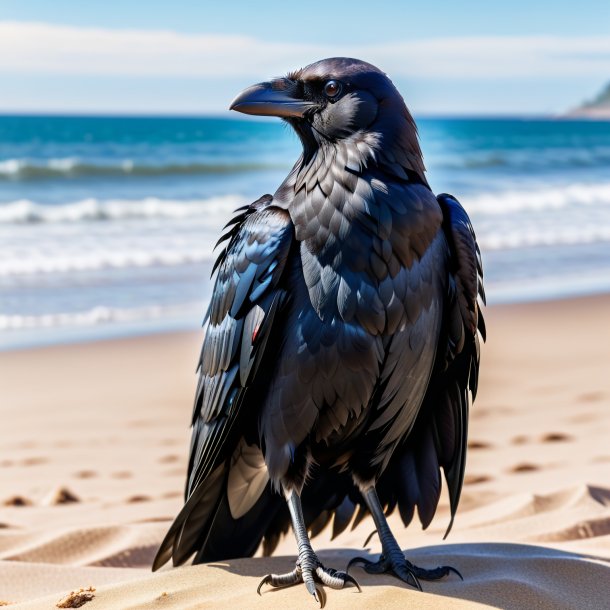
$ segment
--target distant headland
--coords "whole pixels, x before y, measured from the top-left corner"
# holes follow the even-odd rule
[[[579,106],[565,113],[566,117],[598,119],[610,120],[610,83],[608,83],[602,91],[591,100],[585,102]]]

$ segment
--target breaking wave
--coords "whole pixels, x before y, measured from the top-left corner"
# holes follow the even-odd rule
[[[607,167],[610,163],[610,146],[592,148],[579,148],[573,147],[542,150],[538,148],[529,149],[519,148],[512,150],[481,152],[466,152],[462,156],[440,157],[436,160],[436,166],[441,168],[455,170],[483,170],[491,168],[508,168],[522,172],[553,170],[564,168],[572,169],[577,168],[594,168]],[[432,162],[428,161],[432,168],[434,161],[432,156]]]
[[[226,174],[273,169],[285,166],[276,164],[252,163],[212,163],[194,162],[182,164],[171,163],[163,165],[143,164],[129,159],[120,161],[116,163],[97,163],[84,161],[77,158],[66,158],[49,159],[45,161],[36,161],[25,159],[11,159],[0,161],[0,180],[31,180],[68,177],[103,176],[145,176],[216,174]]]
[[[147,198],[139,200],[103,200],[91,198],[60,205],[46,205],[23,199],[0,205],[0,224],[47,223],[66,223],[156,218],[179,219],[206,215],[229,214],[234,208],[246,203],[244,198],[235,194],[200,200],[171,200],[155,198]]]
[[[193,243],[192,248],[178,250],[154,249],[147,250],[139,249],[127,249],[118,250],[109,248],[105,250],[98,249],[94,252],[87,252],[83,244],[83,252],[76,254],[60,253],[52,255],[36,252],[34,256],[26,257],[10,257],[0,261],[0,277],[29,276],[44,274],[79,272],[90,272],[111,269],[132,269],[154,267],[171,267],[212,261],[216,256],[212,250],[212,245],[197,248]]]
[[[589,205],[610,206],[610,182],[603,183],[579,183],[561,187],[550,187],[538,189],[503,191],[496,193],[486,193],[470,197],[463,197],[462,200],[469,213],[474,213],[501,215],[524,211],[539,211],[560,209],[572,206],[585,206]]]
[[[83,327],[107,324],[137,322],[149,320],[164,319],[188,315],[201,310],[201,303],[188,303],[179,305],[163,306],[153,305],[134,308],[118,308],[99,306],[83,311],[70,312],[48,313],[40,315],[0,315],[0,331],[10,331],[44,329],[63,327]]]
[[[59,205],[42,204],[26,199],[0,204],[0,224],[25,223],[65,223],[155,218],[179,219],[221,214],[228,215],[236,207],[249,202],[240,195],[226,195],[207,199],[175,200],[150,197],[138,200],[89,198]],[[459,197],[469,213],[496,216],[509,215],[519,212],[554,210],[570,207],[593,206],[610,206],[610,183],[583,183],[560,187],[550,187],[538,189],[502,191],[495,193],[491,192],[470,196]]]
[[[525,228],[513,231],[483,233],[479,232],[477,236],[477,240],[482,250],[503,250],[532,247],[557,246],[572,246],[605,242],[610,242],[610,226],[597,226],[592,225],[580,227],[555,227],[551,230]]]

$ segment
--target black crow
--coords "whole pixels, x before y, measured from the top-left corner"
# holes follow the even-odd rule
[[[226,243],[216,263],[216,281],[207,316],[192,423],[193,430],[184,505],[160,547],[153,570],[172,559],[175,566],[194,556],[195,563],[252,555],[262,542],[264,553],[271,553],[290,521],[297,540],[298,560],[292,573],[266,576],[261,583],[279,587],[303,582],[314,597],[324,604],[323,584],[338,589],[355,580],[345,573],[322,566],[308,539],[332,520],[334,536],[348,526],[358,506],[357,520],[370,511],[383,547],[379,562],[356,558],[371,573],[389,572],[420,589],[419,579],[437,580],[455,569],[445,566],[429,570],[412,565],[404,556],[384,517],[397,506],[406,526],[416,510],[424,528],[433,519],[441,488],[440,469],[447,480],[452,522],[458,503],[464,475],[469,404],[476,394],[479,363],[479,332],[484,340],[485,330],[478,299],[484,302],[480,254],[469,218],[456,199],[449,195],[434,196],[428,184],[414,121],[390,79],[376,67],[353,58],[325,59],[281,78],[249,87],[234,100],[230,108],[246,114],[279,116],[294,128],[302,143],[303,153],[276,192],[238,210],[219,243]]]

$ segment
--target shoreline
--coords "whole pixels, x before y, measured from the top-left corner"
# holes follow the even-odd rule
[[[194,333],[202,327],[193,325],[191,320],[170,318],[164,324],[158,325],[159,318],[152,320],[146,320],[130,323],[101,324],[83,327],[29,329],[20,337],[16,336],[7,340],[3,338],[0,342],[0,353],[17,352],[64,346],[86,344],[127,339],[136,339],[151,336],[164,336],[176,333]],[[533,290],[509,299],[499,299],[495,302],[491,302],[488,293],[488,304],[485,310],[518,306],[524,306],[587,299],[603,298],[610,295],[610,286],[601,285],[598,290],[591,290],[576,288],[570,293],[560,292],[556,294],[536,296]],[[199,317],[203,319],[208,303],[204,302],[201,308]],[[4,330],[5,337],[10,337],[11,333],[21,334],[21,331]],[[38,332],[38,338],[33,338]]]

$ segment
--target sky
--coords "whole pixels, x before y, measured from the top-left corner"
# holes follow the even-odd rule
[[[80,0],[0,0],[0,112],[34,113],[225,114],[232,98],[245,86],[329,56],[354,56],[372,62],[388,73],[416,115],[449,115],[556,114],[593,97],[610,79],[610,1],[569,2],[541,0],[435,2],[362,1],[340,2],[309,0],[305,2],[267,0],[261,3],[240,1]]]

